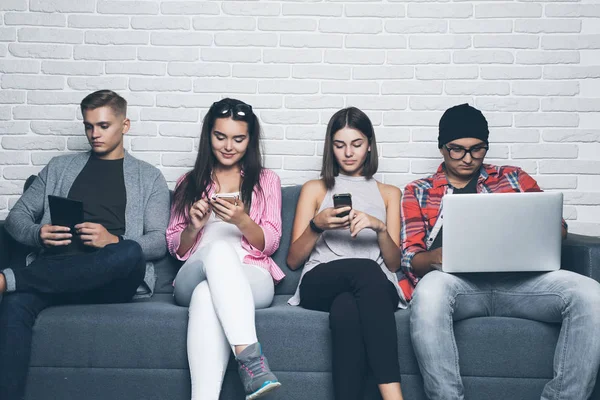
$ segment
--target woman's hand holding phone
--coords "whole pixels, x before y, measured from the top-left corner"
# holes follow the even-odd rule
[[[344,207],[335,208],[333,207],[325,208],[315,216],[313,220],[316,226],[321,229],[325,230],[342,229],[346,229],[350,227],[350,218],[349,214],[339,218],[338,214],[351,211],[351,208],[349,205]]]
[[[338,215],[339,217],[343,217],[349,214],[350,210],[346,211],[341,211],[342,208],[347,207],[352,207],[352,197],[350,193],[339,193],[333,195],[333,201],[334,207],[340,211]]]
[[[242,222],[243,223],[245,218],[249,216],[245,213],[245,207],[240,198],[234,201],[221,197],[216,196],[211,201],[212,208],[217,216],[224,221],[236,225],[238,228]]]
[[[350,218],[350,227],[351,237],[356,237],[361,230],[366,229],[371,229],[378,233],[384,233],[387,229],[385,223],[378,219],[368,214],[352,209],[349,216]]]
[[[210,204],[205,199],[201,199],[193,203],[189,211],[190,221],[188,225],[188,229],[197,233],[202,229],[208,220],[210,216],[211,208]]]

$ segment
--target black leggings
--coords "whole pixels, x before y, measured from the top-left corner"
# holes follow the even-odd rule
[[[321,264],[304,275],[300,286],[301,306],[308,309],[330,312],[330,326],[332,338],[332,367],[335,398],[339,400],[363,399],[366,373],[368,366],[372,372],[377,384],[400,382],[396,327],[394,313],[397,308],[399,297],[395,287],[387,278],[377,263],[369,259],[343,259]]]

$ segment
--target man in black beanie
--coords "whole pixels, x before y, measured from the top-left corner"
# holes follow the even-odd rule
[[[455,188],[463,188],[479,172],[488,149],[488,139],[489,133],[487,121],[481,112],[468,104],[461,104],[448,109],[441,118],[439,124],[438,147],[444,157],[446,176]],[[468,156],[466,150],[469,150]]]
[[[466,103],[448,109],[440,119],[438,145],[444,160],[434,175],[412,182],[406,186],[402,200],[402,269],[410,284],[404,285],[406,297],[411,297],[411,338],[424,381],[425,391],[430,400],[463,400],[464,395],[453,329],[448,329],[448,322],[465,318],[490,315],[486,305],[495,299],[492,315],[525,318],[559,323],[563,322],[556,351],[553,379],[545,385],[541,398],[545,400],[554,399],[588,399],[593,390],[600,363],[600,341],[596,335],[600,330],[600,284],[592,279],[569,271],[561,270],[512,278],[512,286],[494,278],[474,280],[472,274],[447,274],[438,269],[442,262],[442,220],[439,216],[442,197],[447,194],[474,193],[537,192],[541,191],[535,180],[520,168],[507,166],[495,166],[482,163],[489,148],[487,121],[480,111]],[[568,228],[563,219],[563,238]],[[478,218],[475,214],[464,218]]]

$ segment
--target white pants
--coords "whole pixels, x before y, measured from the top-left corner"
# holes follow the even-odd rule
[[[241,263],[233,247],[225,241],[216,241],[196,251],[181,268],[176,277],[174,294],[176,303],[183,306],[189,305],[189,315],[187,345],[187,350],[192,386],[192,399],[201,400],[218,400],[226,369],[233,346],[257,343],[255,324],[255,308],[265,308],[271,305],[274,294],[274,283],[268,271],[260,267]]]

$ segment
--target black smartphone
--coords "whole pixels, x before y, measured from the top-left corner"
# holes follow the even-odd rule
[[[62,197],[52,195],[48,195],[48,199],[50,211],[51,221],[52,225],[64,226],[70,228],[72,233],[74,233],[74,226],[84,222],[83,202]]]
[[[344,193],[340,194],[334,194],[333,197],[334,208],[340,208],[345,207],[347,206],[352,207],[352,197],[350,193]],[[339,217],[344,217],[348,215],[350,211],[346,211],[336,215]]]

